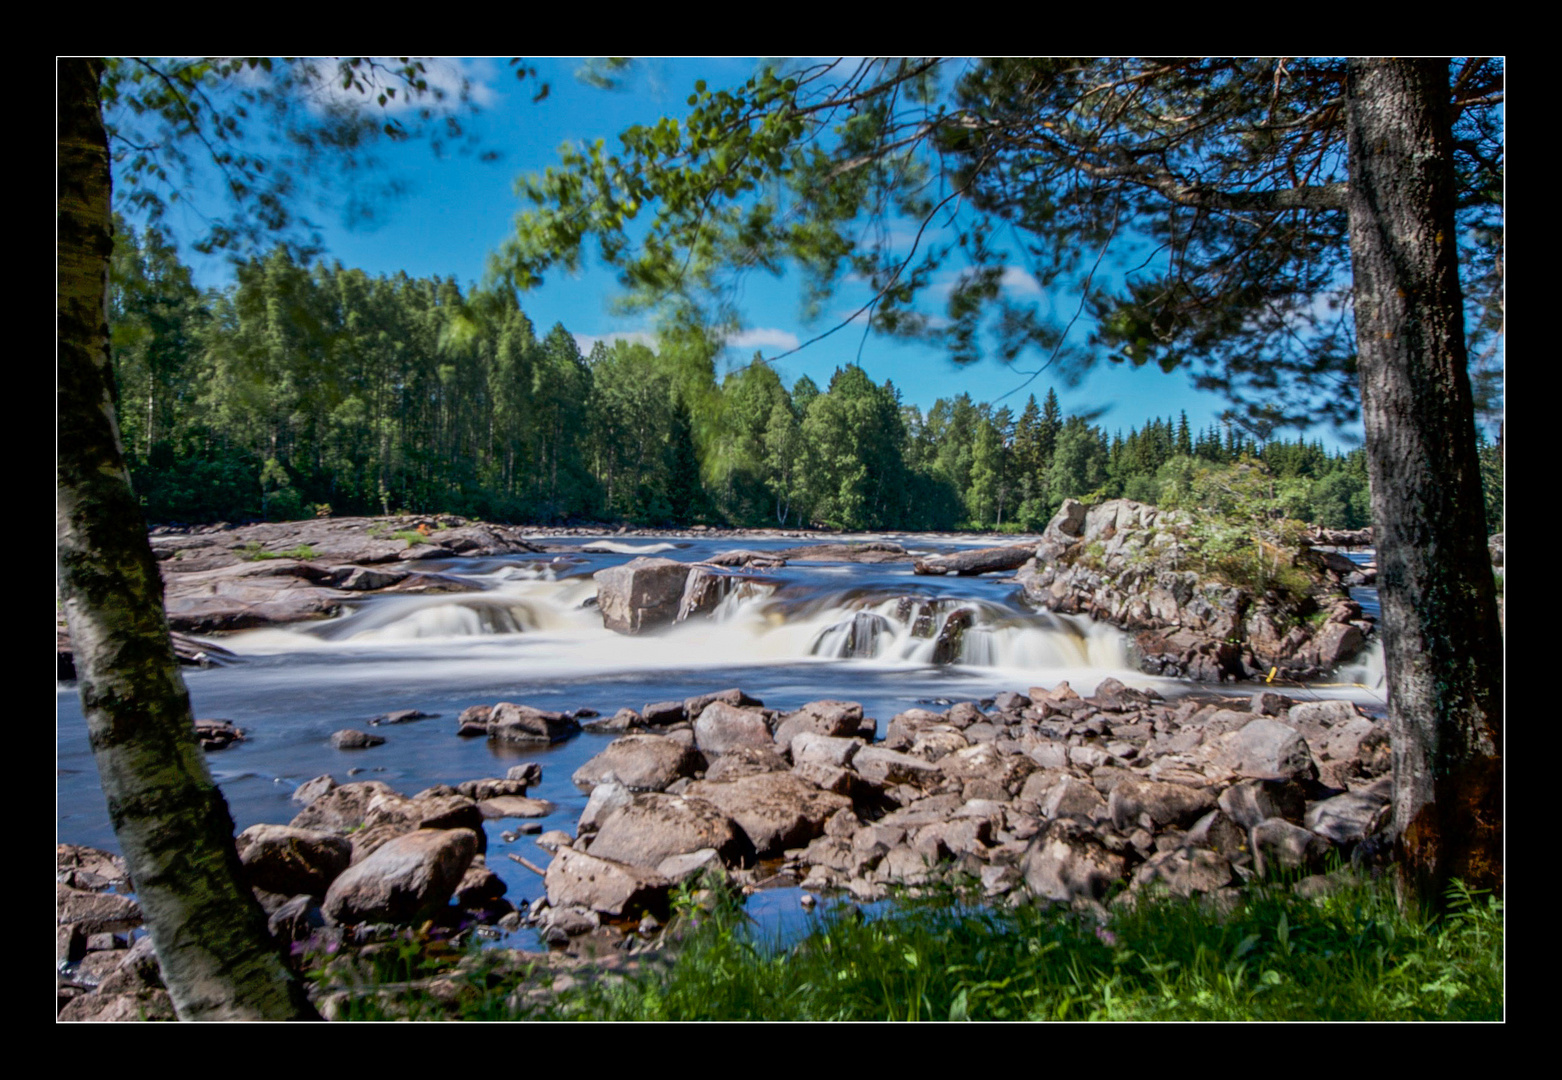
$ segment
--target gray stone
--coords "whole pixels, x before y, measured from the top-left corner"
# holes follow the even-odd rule
[[[1260,876],[1269,876],[1284,872],[1316,872],[1321,868],[1330,845],[1326,839],[1305,828],[1277,818],[1262,822],[1250,829],[1250,845],[1255,857],[1255,867]]]
[[[488,724],[488,737],[499,741],[523,743],[552,743],[564,740],[579,730],[579,723],[570,715],[501,701],[493,707]]]
[[[708,757],[716,757],[738,746],[748,746],[773,749],[773,737],[763,711],[757,708],[739,708],[720,701],[715,701],[708,705],[694,722],[695,745]]]
[[[340,750],[364,749],[384,744],[385,738],[353,729],[344,729],[336,732],[331,736],[331,741],[334,747]]]
[[[1387,801],[1362,793],[1348,792],[1316,803],[1305,812],[1302,822],[1305,828],[1337,844],[1349,844],[1361,841],[1381,830],[1391,814],[1391,806]]]
[[[671,624],[676,620],[690,569],[690,565],[667,559],[639,557],[621,566],[606,569],[593,574],[598,586],[597,599],[605,627],[617,633],[637,634]]]
[[[350,865],[353,844],[345,838],[333,833],[299,829],[288,826],[262,824],[249,827],[236,837],[235,846],[250,886],[291,896],[297,894],[324,895],[331,882]]]
[[[1081,897],[1098,900],[1125,875],[1126,863],[1123,857],[1107,850],[1093,832],[1070,821],[1053,822],[1047,830],[1031,841],[1019,866],[1029,890],[1038,897],[1065,902]]]
[[[730,816],[715,805],[702,799],[649,793],[638,795],[601,820],[590,848],[592,855],[636,866],[653,868],[670,856],[689,853],[705,848],[714,848],[726,863],[737,865],[752,861],[754,846]]]
[[[1156,829],[1167,826],[1188,827],[1216,806],[1215,795],[1209,790],[1153,781],[1124,780],[1113,787],[1108,802],[1108,811],[1115,828],[1126,832],[1141,822],[1141,816],[1146,816]]]
[[[1153,856],[1133,874],[1135,885],[1143,886],[1159,883],[1167,888],[1173,895],[1186,898],[1196,893],[1212,892],[1231,884],[1232,870],[1229,861],[1222,855],[1210,849],[1194,847],[1185,849],[1177,848],[1160,852]]]
[[[556,909],[577,906],[615,916],[627,916],[649,911],[665,917],[671,880],[654,871],[563,848],[555,856],[547,869],[545,882],[549,904]]]
[[[422,829],[388,841],[367,858],[348,869],[333,882],[322,906],[327,918],[339,925],[372,922],[408,923],[446,906],[478,851],[478,837],[469,829]]]
[[[1317,769],[1305,739],[1294,727],[1268,718],[1253,719],[1239,730],[1223,736],[1212,746],[1206,745],[1212,750],[1215,763],[1239,775],[1252,777],[1316,779]]]
[[[823,833],[825,823],[833,814],[851,807],[850,799],[817,788],[788,771],[745,777],[728,783],[696,782],[688,788],[690,797],[707,800],[733,819],[748,837],[758,857],[763,858],[779,854],[786,849],[802,847]]]
[[[291,797],[292,801],[307,806],[320,797],[333,790],[338,786],[334,778],[329,775],[323,775],[305,782],[296,788]]]
[[[697,752],[677,741],[660,736],[646,735],[627,735],[617,739],[575,771],[571,781],[579,788],[590,791],[611,771],[624,786],[636,791],[661,791],[681,777],[691,777],[705,763]]]
[[[1250,828],[1269,818],[1281,818],[1299,823],[1305,811],[1305,793],[1296,781],[1261,779],[1244,781],[1226,789],[1218,799],[1221,810],[1242,828]]]

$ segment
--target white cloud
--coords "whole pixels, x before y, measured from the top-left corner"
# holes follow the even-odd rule
[[[635,344],[645,345],[654,351],[657,346],[655,334],[644,331],[634,331],[632,332],[615,332],[598,336],[579,334],[572,334],[582,354],[588,355],[599,340],[610,346],[617,341],[625,341]]]
[[[1044,292],[1035,277],[1022,267],[1011,265],[1005,265],[1000,278],[1000,287],[1003,292],[1013,295],[1041,296]],[[928,293],[945,301],[958,282],[971,276],[972,271],[966,270],[930,285]]]
[[[727,339],[727,345],[739,348],[774,348],[782,351],[796,349],[800,344],[800,340],[796,334],[776,328],[754,328],[742,331]]]

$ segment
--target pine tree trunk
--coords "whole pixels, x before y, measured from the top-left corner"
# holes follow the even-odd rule
[[[1439,906],[1452,879],[1480,888],[1500,888],[1502,881],[1502,645],[1486,537],[1458,272],[1447,61],[1356,60],[1350,64],[1347,95],[1350,229],[1361,391],[1376,540],[1394,755],[1394,813],[1399,842],[1402,898]]]
[[[98,97],[101,60],[66,59],[58,66],[58,334],[57,575],[74,647],[82,703],[109,810],[173,1002],[181,1019],[276,1019],[313,1017],[314,1011],[277,953],[254,895],[240,885],[231,818],[195,738],[188,696],[175,660],[163,608],[161,581],[146,538],[145,522],[129,482],[114,412],[106,303],[108,266],[113,244],[110,214],[110,161]]]

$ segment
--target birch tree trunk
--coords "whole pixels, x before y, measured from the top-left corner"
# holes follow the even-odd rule
[[[108,268],[113,244],[110,210],[110,159],[97,92],[103,64],[93,59],[63,59],[58,66],[57,580],[74,647],[82,704],[111,819],[151,935],[166,986],[181,1020],[313,1018],[314,1011],[275,948],[253,893],[241,885],[230,814],[197,745],[189,701],[169,638],[159,574],[148,543],[143,515],[130,485],[115,416],[106,305]]]

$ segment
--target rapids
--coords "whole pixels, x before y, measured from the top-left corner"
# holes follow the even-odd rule
[[[558,807],[541,825],[571,832],[587,798],[570,783],[570,774],[611,739],[586,733],[553,747],[523,749],[455,737],[455,717],[467,706],[508,700],[561,711],[589,707],[602,714],[738,685],[773,708],[789,709],[819,698],[858,700],[883,729],[892,715],[914,705],[969,700],[1066,680],[1084,694],[1109,675],[1172,697],[1198,687],[1144,675],[1133,668],[1127,636],[1101,623],[1033,610],[1011,579],[913,577],[910,562],[878,565],[797,561],[775,571],[732,571],[716,611],[653,635],[626,638],[603,629],[591,574],[651,550],[691,562],[737,546],[769,551],[796,545],[796,540],[722,539],[649,544],[579,540],[570,553],[429,562],[422,567],[467,580],[479,591],[452,594],[366,596],[327,621],[225,635],[220,644],[242,657],[235,666],[184,671],[197,717],[229,719],[248,732],[246,741],[206,756],[240,830],[259,822],[286,823],[298,810],[288,797],[300,782],[327,772],[339,781],[376,778],[409,795],[433,784],[496,776],[524,759],[542,762],[545,778],[532,793]],[[74,683],[57,685],[57,840],[116,850]],[[499,835],[521,821],[489,822],[490,867],[506,879],[516,906],[542,893],[542,881],[503,855],[542,856],[526,836],[509,845]],[[367,751],[335,750],[329,735],[383,713],[412,708],[439,715],[434,719],[373,729],[388,741]],[[991,544],[991,538],[864,536],[851,539],[894,539],[920,554]],[[955,611],[969,621],[951,663],[932,663],[940,631]],[[1369,661],[1338,679],[1371,687],[1382,675]]]

